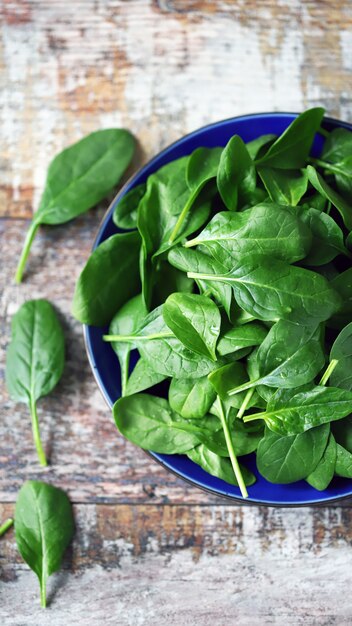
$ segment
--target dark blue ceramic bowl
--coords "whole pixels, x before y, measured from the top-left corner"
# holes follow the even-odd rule
[[[246,142],[268,133],[281,134],[297,115],[292,113],[261,113],[233,118],[208,125],[185,136],[161,152],[131,178],[119,193],[111,205],[101,225],[93,249],[107,238],[120,230],[112,222],[112,215],[116,204],[131,188],[146,181],[148,176],[170,161],[187,155],[200,146],[208,147],[225,146],[232,135],[237,134]],[[257,473],[254,453],[243,459],[245,463],[257,476],[257,482],[249,488],[249,497],[245,502],[281,506],[298,506],[331,501],[352,495],[352,481],[336,477],[326,491],[319,492],[303,481],[287,485],[272,485]],[[110,408],[120,396],[119,377],[119,363],[110,345],[102,341],[102,336],[107,329],[85,326],[84,332],[88,356],[95,378]],[[207,473],[185,456],[150,453],[164,467],[191,483],[210,492],[236,500],[242,500],[239,489]],[[328,131],[341,126],[352,131],[352,125],[325,117],[324,126]],[[313,148],[313,155],[318,157],[323,143],[321,136],[316,136]]]

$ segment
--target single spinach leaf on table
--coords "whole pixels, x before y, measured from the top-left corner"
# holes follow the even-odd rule
[[[63,555],[74,534],[74,522],[71,504],[65,492],[51,485],[37,481],[26,481],[20,490],[17,499],[15,511],[15,534],[18,550],[25,561],[38,577],[40,585],[41,606],[46,608],[46,585],[48,577],[60,568]]]
[[[352,412],[352,392],[339,388],[308,385],[302,388],[290,389],[279,389],[268,402],[266,411],[244,416],[244,422],[262,419],[272,431],[282,435],[292,435],[299,434],[317,426],[337,420],[347,416]]]
[[[169,390],[169,401],[171,408],[183,417],[188,419],[192,418],[201,418],[206,415],[214,402],[216,398],[216,391],[206,376],[197,379],[177,378],[172,379]]]
[[[263,167],[258,169],[259,175],[271,200],[276,203],[282,205],[296,206],[307,191],[308,183],[308,177],[305,169],[299,170],[282,170],[275,168],[269,168]]]
[[[163,306],[163,314],[164,320],[168,326],[185,347],[203,356],[216,360],[216,343],[220,332],[221,318],[219,310],[215,303],[208,297],[196,294],[175,293],[170,295]]]
[[[232,467],[230,461],[226,458],[221,457],[210,450],[204,445],[200,445],[187,452],[187,456],[194,462],[211,475],[221,479],[230,484],[238,486],[238,484]],[[240,465],[242,476],[247,487],[255,483],[255,477],[247,468],[242,465]]]
[[[243,141],[238,135],[234,135],[229,141],[222,152],[217,172],[217,186],[221,197],[226,207],[231,211],[236,211],[237,208],[251,202],[256,188],[256,170],[253,162]]]
[[[64,334],[58,318],[51,304],[44,299],[26,301],[12,318],[12,334],[6,357],[6,383],[9,394],[15,401],[26,403],[30,409],[32,424],[33,437],[41,465],[47,465],[45,454],[41,443],[37,411],[37,400],[51,392],[59,381],[63,372],[65,355]]]
[[[135,141],[133,137],[126,129],[108,129],[91,133],[56,156],[49,166],[45,188],[38,209],[34,214],[32,222],[28,231],[16,274],[16,281],[21,282],[24,269],[30,249],[38,228],[42,224],[52,225],[63,224],[83,213],[100,202],[118,182],[132,159],[135,148]]]
[[[269,148],[265,155],[256,160],[256,165],[260,167],[273,167],[287,170],[301,168],[305,166],[305,162],[310,152],[314,137],[320,127],[324,114],[324,109],[317,107],[306,111],[297,117]]]
[[[340,298],[323,276],[309,270],[290,265],[276,259],[271,259],[264,256],[257,256],[249,258],[245,257],[243,261],[236,264],[229,272],[219,275],[215,266],[213,272],[206,273],[189,271],[187,275],[196,280],[224,283],[233,287],[235,299],[240,307],[248,313],[260,320],[275,321],[279,319],[285,319],[298,323],[305,324],[308,318],[311,324],[327,320],[338,310],[341,304]]]
[[[330,383],[332,386],[339,387],[352,391],[352,321],[340,332],[331,349],[330,356],[330,360],[336,359],[338,362],[331,374],[330,379]]]
[[[235,325],[226,329],[225,332],[221,333],[217,346],[217,351],[220,356],[224,356],[241,350],[261,344],[269,331],[264,326],[256,322],[250,322],[243,325]]]
[[[166,376],[155,371],[151,366],[150,362],[145,361],[142,357],[137,362],[133,370],[128,379],[125,391],[125,395],[132,395],[150,388],[162,382],[166,379]]]
[[[258,470],[262,476],[272,483],[279,484],[289,484],[305,478],[314,471],[322,457],[328,441],[330,429],[327,423],[302,433],[288,436],[277,434],[266,427],[264,436],[259,443],[256,458]]]
[[[333,434],[330,432],[328,443],[322,457],[317,466],[306,478],[307,482],[317,490],[322,491],[326,489],[334,476],[337,456],[337,446]]]
[[[138,205],[146,191],[146,185],[143,183],[133,188],[122,197],[116,206],[113,213],[112,218],[117,227],[125,229],[133,229],[137,228],[137,221]]]
[[[279,320],[269,331],[264,340],[259,347],[256,354],[256,360],[258,368],[258,377],[243,384],[238,387],[233,386],[229,391],[229,395],[260,385],[278,388],[293,388],[301,386],[312,381],[324,366],[325,360],[321,328],[312,328],[290,322],[286,320]]]
[[[347,229],[352,231],[352,209],[349,203],[333,189],[315,169],[315,168],[308,164],[307,169],[308,177],[310,182],[317,191],[333,204],[339,212]]]
[[[312,238],[309,228],[290,210],[271,203],[266,202],[240,213],[222,212],[215,215],[205,228],[197,237],[186,242],[184,247],[188,248],[198,245],[205,246],[216,260],[229,268],[246,255],[266,255],[292,263],[304,258],[310,250]]]
[[[102,243],[93,251],[80,275],[76,284],[72,308],[72,312],[75,318],[82,323],[97,326],[103,326],[109,323],[116,312],[122,305],[132,297],[140,292],[140,283],[138,262],[141,242],[138,231],[121,234],[117,234],[110,237]]]
[[[304,265],[317,266],[323,265],[328,263],[340,254],[348,255],[349,254],[344,244],[342,230],[331,216],[323,212],[313,208],[308,208],[298,207],[298,214],[300,218],[306,225],[312,233],[312,243],[311,248],[304,260]]]
[[[116,335],[131,335],[139,326],[145,317],[147,313],[142,296],[139,294],[130,300],[121,307],[112,320],[109,329],[109,334]],[[130,352],[133,347],[130,343],[112,342],[111,345],[119,360],[121,372],[121,395],[125,395],[129,371],[129,366]]]

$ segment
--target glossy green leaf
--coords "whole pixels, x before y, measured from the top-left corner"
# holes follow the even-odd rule
[[[337,163],[352,155],[352,132],[343,128],[337,128],[330,132],[324,144],[321,158],[332,163]]]
[[[346,254],[346,250],[343,239],[343,233],[341,229],[330,215],[313,208],[308,208],[299,211],[300,218],[306,225],[312,233],[312,242],[310,250],[304,260],[304,265],[317,266],[329,263],[332,260],[339,254]]]
[[[217,186],[221,197],[226,207],[231,211],[236,211],[238,205],[242,206],[251,201],[256,187],[256,170],[254,164],[242,139],[238,135],[234,135],[229,141],[222,152],[217,173]]]
[[[146,184],[140,184],[132,189],[123,196],[115,207],[112,217],[115,224],[117,227],[125,229],[132,229],[137,228],[137,216],[139,204],[146,191]]]
[[[345,271],[340,273],[331,280],[331,285],[341,298],[342,304],[338,311],[329,322],[329,326],[340,329],[347,325],[352,319],[352,268],[350,268]]]
[[[224,148],[217,147],[213,148],[206,148],[200,147],[193,152],[190,157],[187,165],[186,178],[189,189],[193,191],[199,191],[205,184],[209,180],[216,177],[217,175],[220,159]]]
[[[169,402],[172,409],[185,418],[203,418],[209,411],[216,398],[216,391],[206,376],[205,377],[194,379],[180,378],[182,379],[173,378],[170,385],[169,392]]]
[[[243,325],[233,326],[229,328],[222,334],[220,336],[217,346],[217,351],[219,355],[224,356],[236,352],[245,348],[256,346],[262,343],[266,336],[268,331],[264,326],[256,322],[250,322]]]
[[[307,170],[309,180],[315,189],[324,197],[332,203],[339,212],[347,229],[352,231],[352,208],[350,204],[332,188],[316,170],[312,166],[308,165]]]
[[[264,167],[257,170],[268,194],[272,201],[279,204],[284,205],[296,206],[307,191],[308,182],[308,178],[306,170],[285,170],[274,168],[266,168]]]
[[[255,160],[257,157],[261,156],[261,152],[264,151],[264,154],[267,149],[276,139],[278,135],[270,134],[265,134],[267,135],[262,135],[255,139],[247,143],[246,142],[246,147],[251,159]]]
[[[125,391],[125,395],[132,395],[148,389],[160,383],[166,379],[166,376],[157,372],[152,368],[150,363],[141,358],[137,362],[127,382]]]
[[[330,383],[332,386],[339,387],[352,391],[352,321],[340,332],[331,349],[330,356],[330,360],[336,359],[338,362],[330,377]]]
[[[334,475],[335,471],[337,452],[337,446],[334,437],[331,432],[330,434],[327,446],[316,468],[306,478],[307,482],[317,490],[322,491],[326,489],[330,483]]]
[[[335,472],[338,476],[348,478],[352,478],[352,453],[347,450],[339,444],[336,444],[336,459]]]
[[[140,292],[140,283],[138,262],[141,242],[138,232],[129,232],[131,233],[113,235],[102,243],[93,251],[79,277],[75,290],[72,308],[73,315],[82,323],[97,326],[102,326],[108,324],[118,309],[132,297]]]
[[[211,475],[221,479],[230,484],[238,486],[238,483],[231,465],[230,461],[226,458],[221,457],[211,451],[204,445],[200,445],[187,452],[187,456],[194,462]],[[242,465],[240,467],[244,482],[248,486],[255,483],[255,476]]]
[[[352,453],[352,414],[346,417],[331,424],[331,428],[334,436],[337,443],[344,447],[347,450]]]
[[[20,490],[17,499],[15,513],[15,534],[17,547],[23,559],[36,574],[39,580],[41,603],[42,607],[46,607],[46,585],[48,577],[60,568],[63,555],[74,534],[74,523],[71,505],[66,494],[60,489],[46,483],[35,481],[26,481]]]

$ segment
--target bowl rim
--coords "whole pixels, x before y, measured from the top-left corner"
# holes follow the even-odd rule
[[[203,131],[213,129],[224,124],[239,120],[267,117],[296,117],[301,113],[289,111],[266,111],[234,116],[206,124],[186,134],[169,144],[131,174],[113,198],[105,212],[99,224],[98,229],[91,248],[91,253],[99,246],[102,231],[110,220],[113,210],[118,202],[129,190],[136,178],[140,176],[156,162],[175,147],[181,145],[188,140]],[[301,508],[309,506],[321,507],[327,504],[338,503],[352,497],[352,484],[350,492],[339,496],[326,496],[320,500],[289,501],[283,502],[272,500],[263,500],[256,498],[244,498],[236,495],[221,493],[215,489],[201,483],[196,479],[192,479],[172,467],[156,453],[140,448],[146,455],[154,460],[167,471],[191,485],[196,487],[204,492],[233,503],[248,506],[260,506],[280,508]],[[93,356],[89,334],[89,326],[83,323],[82,327],[85,349],[94,378],[105,401],[111,411],[112,405],[110,401]],[[329,116],[323,116],[322,127],[326,124],[345,128],[352,131],[352,124]]]

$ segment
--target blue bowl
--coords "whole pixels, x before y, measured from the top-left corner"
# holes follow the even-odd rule
[[[148,176],[169,162],[189,154],[200,146],[207,147],[225,146],[229,139],[235,134],[239,134],[246,143],[261,135],[271,133],[280,135],[298,114],[291,113],[258,113],[229,119],[208,125],[183,137],[161,152],[134,175],[117,195],[103,220],[94,244],[93,249],[110,236],[121,231],[114,225],[112,217],[115,206],[130,189],[147,180]],[[255,454],[243,458],[244,464],[254,472],[258,481],[248,489],[249,493],[248,503],[281,506],[296,506],[313,504],[331,501],[352,495],[352,481],[336,477],[325,491],[319,492],[303,481],[287,485],[272,484],[259,475],[256,468]],[[107,329],[85,326],[84,333],[88,357],[96,380],[107,403],[111,407],[121,394],[119,383],[119,364],[117,358],[110,345],[102,341],[102,336]],[[164,467],[189,482],[209,492],[238,501],[243,501],[239,489],[207,473],[184,455],[165,455],[152,452],[148,453]],[[352,130],[352,125],[325,117],[323,127],[330,131],[338,126]],[[319,156],[323,143],[322,136],[316,135],[312,151],[313,156]]]

